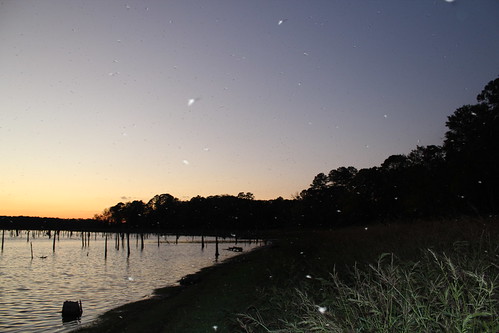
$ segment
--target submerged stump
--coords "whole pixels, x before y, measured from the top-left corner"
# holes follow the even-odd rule
[[[80,319],[83,312],[81,300],[77,301],[65,301],[63,304],[62,311],[62,315],[63,321],[70,321]]]

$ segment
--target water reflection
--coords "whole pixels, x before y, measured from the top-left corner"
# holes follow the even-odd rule
[[[247,251],[259,245],[259,241],[245,242],[231,238],[158,234],[123,234],[107,233],[35,231],[2,231],[2,251],[0,257],[0,332],[43,332],[66,331],[93,320],[102,312],[126,303],[150,296],[154,289],[168,285],[176,284],[182,277],[235,254],[227,249],[236,244]],[[76,321],[62,323],[61,314],[63,302],[67,300],[77,301],[82,300],[84,312],[80,322]]]

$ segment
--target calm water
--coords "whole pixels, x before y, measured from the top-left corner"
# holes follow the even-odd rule
[[[158,243],[158,235],[146,235],[143,248],[139,235],[130,234],[130,255],[128,256],[126,240],[123,248],[120,237],[119,249],[116,248],[115,234],[108,234],[107,249],[107,258],[105,259],[105,236],[101,233],[90,233],[90,237],[82,241],[81,233],[61,232],[55,244],[55,253],[53,249],[53,239],[41,232],[30,232],[28,243],[26,231],[15,233],[6,230],[4,248],[0,255],[0,332],[61,332],[68,331],[96,319],[98,315],[117,306],[150,296],[154,289],[170,285],[175,285],[181,277],[194,272],[215,262],[215,247],[214,238],[205,238],[205,248],[201,247],[201,237],[183,236],[161,236]],[[84,313],[81,320],[63,323],[60,313],[64,300],[82,300]],[[220,254],[218,262],[236,254],[225,249],[236,244],[234,239],[220,240],[219,249]],[[237,242],[237,246],[242,247],[245,252],[257,246],[256,242],[250,243]],[[31,254],[31,244],[33,249],[33,260]]]

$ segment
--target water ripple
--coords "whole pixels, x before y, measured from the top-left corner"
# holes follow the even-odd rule
[[[108,247],[107,258],[104,257],[105,240],[103,234],[91,233],[89,239],[89,246],[82,247],[81,233],[61,233],[53,252],[53,241],[41,232],[30,232],[33,249],[32,259],[30,243],[26,242],[26,232],[21,231],[18,235],[13,234],[5,239],[6,248],[0,255],[0,332],[66,332],[95,319],[100,314],[110,309],[129,302],[138,300],[152,293],[155,288],[174,284],[183,276],[189,274],[213,263],[215,251],[213,239],[206,238],[205,249],[200,248],[199,237],[181,237],[177,245],[175,236],[162,236],[160,243],[155,235],[145,239],[142,251],[139,236],[130,235],[130,257],[121,244],[119,250],[115,249],[116,234],[108,234]],[[81,321],[63,323],[61,316],[62,303],[66,300],[78,300],[82,300],[84,311]],[[220,261],[234,254],[229,251],[223,251],[220,245]],[[258,244],[237,243],[247,251]]]

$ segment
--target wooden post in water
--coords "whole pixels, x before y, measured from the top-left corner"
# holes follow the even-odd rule
[[[55,254],[56,240],[56,235],[54,231],[53,244],[53,251]]]
[[[29,242],[30,229],[29,231],[28,229],[27,236],[27,242]]]
[[[144,235],[143,233],[140,234],[141,236],[140,235],[141,239],[141,251],[145,250],[144,249]]]
[[[201,240],[202,249],[203,251],[205,247],[204,236],[204,235],[202,235]]]
[[[160,235],[158,232],[157,237],[157,244],[159,248],[160,245]]]
[[[32,261],[34,256],[33,255],[33,249],[32,242],[30,242],[31,252],[31,257]]]
[[[130,240],[129,233],[126,234],[127,240],[127,259],[130,255]]]
[[[3,253],[4,247],[4,238],[5,230],[2,230],[2,239],[1,250]]]
[[[82,232],[81,235],[82,244],[82,248],[84,248],[85,244],[84,246],[84,232]]]
[[[105,261],[107,258],[107,245],[108,237],[106,232],[105,237],[105,253],[104,257],[105,255]]]
[[[216,249],[215,256],[215,260],[218,260],[219,254],[219,247],[218,236],[216,236]]]

